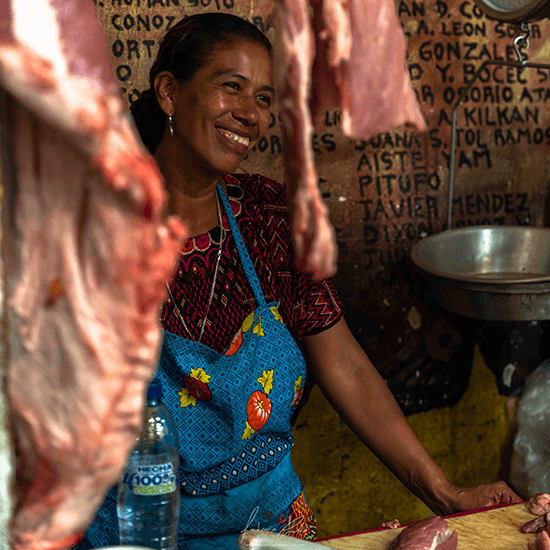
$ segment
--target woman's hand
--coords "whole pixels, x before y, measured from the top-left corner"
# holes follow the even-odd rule
[[[303,337],[304,351],[311,371],[321,389],[341,417],[355,433],[402,482],[437,514],[442,515],[499,504],[523,502],[504,482],[467,488],[452,485],[443,472],[430,456],[416,436],[385,383],[349,330],[346,321],[342,319],[332,327],[320,334]]]
[[[450,502],[449,509],[433,510],[440,515],[446,515],[463,511],[477,509],[489,506],[504,504],[511,504],[523,502],[523,499],[518,496],[505,482],[501,481],[490,484],[485,484],[472,487],[461,487],[451,486],[449,498]]]

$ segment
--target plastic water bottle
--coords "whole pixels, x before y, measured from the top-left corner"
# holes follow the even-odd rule
[[[177,429],[168,409],[161,401],[162,393],[161,381],[155,380],[149,385],[144,422],[140,438],[129,458],[126,469],[118,485],[118,519],[121,545],[135,545],[164,550],[177,550],[179,507],[179,498],[178,467],[179,461]]]

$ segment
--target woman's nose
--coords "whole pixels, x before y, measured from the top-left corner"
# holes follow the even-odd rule
[[[250,98],[241,96],[240,100],[233,110],[233,116],[238,120],[247,125],[257,124],[259,117],[258,108],[254,98]]]

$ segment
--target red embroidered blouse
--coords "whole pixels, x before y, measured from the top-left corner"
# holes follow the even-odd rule
[[[235,174],[226,177],[227,194],[244,241],[259,278],[267,302],[275,301],[287,326],[296,338],[321,332],[334,325],[342,316],[342,305],[331,279],[319,282],[294,267],[286,194],[282,185],[261,175]],[[206,313],[222,231],[217,227],[207,233],[188,239],[181,252],[178,267],[169,288],[192,334],[188,334],[178,317],[170,297],[161,313],[165,329],[180,336],[197,340],[200,334],[200,324]],[[251,288],[246,278],[225,213],[223,219],[225,237],[213,296],[201,343],[221,353],[226,349],[247,315],[257,307]]]

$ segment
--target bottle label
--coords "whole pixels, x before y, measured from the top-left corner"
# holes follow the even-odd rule
[[[124,473],[123,481],[135,495],[160,495],[170,493],[176,490],[177,481],[172,462],[155,465],[137,465],[133,471],[128,471]]]

